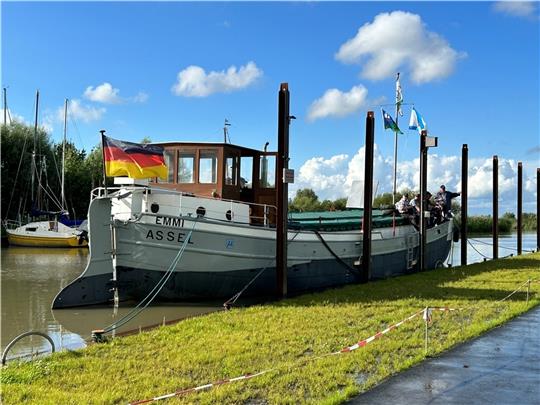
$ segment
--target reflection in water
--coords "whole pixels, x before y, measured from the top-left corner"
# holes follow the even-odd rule
[[[50,307],[55,295],[84,270],[88,256],[88,249],[54,249],[10,247],[1,249],[1,294],[1,309],[2,323],[0,344],[2,349],[16,336],[30,330],[42,331],[50,335],[58,348],[74,348],[84,346],[89,338],[92,330],[104,328],[120,318],[130,311],[134,304],[122,304],[116,316],[112,307],[96,307],[67,309],[52,311]],[[158,305],[148,308],[118,331],[120,333],[162,323],[165,318],[167,322],[210,312],[221,307],[221,303],[200,305]],[[491,237],[487,236],[477,237],[472,235],[471,241],[478,252],[468,246],[468,263],[483,261],[483,255],[488,257],[492,256]],[[38,350],[49,350],[48,345],[41,337],[24,338],[10,353],[10,357]],[[500,257],[515,253],[516,241],[515,235],[502,235],[500,239]],[[523,252],[534,250],[536,246],[536,234],[523,234]],[[452,258],[453,265],[460,265],[460,243],[455,243]]]

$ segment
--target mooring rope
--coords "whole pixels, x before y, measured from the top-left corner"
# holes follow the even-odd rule
[[[468,238],[478,243],[490,246],[493,246],[493,243],[491,243],[487,242],[472,238]],[[502,245],[499,244],[499,248],[501,248],[514,251],[518,251],[518,249],[516,248],[506,246]],[[523,252],[532,253],[534,253],[534,250],[532,250],[522,249]]]
[[[108,333],[126,324],[140,314],[156,297],[161,291],[172,275],[176,266],[186,250],[187,245],[191,237],[197,222],[196,218],[190,231],[187,235],[180,249],[163,276],[149,293],[129,312],[117,321],[104,328],[102,333]]]

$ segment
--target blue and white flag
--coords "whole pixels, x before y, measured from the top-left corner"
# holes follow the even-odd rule
[[[421,115],[416,111],[414,107],[413,107],[411,111],[411,115],[409,125],[409,129],[412,130],[417,130],[420,132],[423,130],[427,130],[427,125],[425,121]]]

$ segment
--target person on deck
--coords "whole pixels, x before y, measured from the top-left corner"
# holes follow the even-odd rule
[[[444,216],[446,218],[450,216],[452,199],[459,197],[461,193],[457,193],[449,191],[446,191],[445,185],[441,185],[439,191],[436,196],[435,200],[437,204],[441,205]]]
[[[408,194],[404,194],[401,198],[395,205],[396,208],[400,214],[408,214],[410,211],[411,206],[410,205],[409,201]]]

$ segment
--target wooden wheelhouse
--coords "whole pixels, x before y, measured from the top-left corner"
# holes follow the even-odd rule
[[[154,187],[171,189],[185,193],[190,193],[196,196],[217,198],[238,201],[250,204],[254,217],[260,217],[264,205],[276,206],[276,160],[277,152],[261,151],[227,143],[166,142],[158,144],[164,147],[165,160],[169,170],[167,180],[153,179],[152,183]]]

